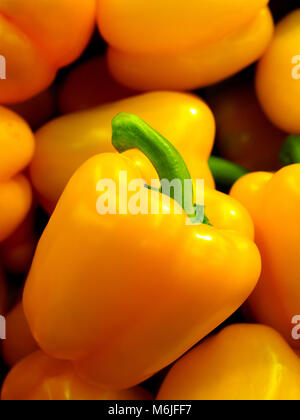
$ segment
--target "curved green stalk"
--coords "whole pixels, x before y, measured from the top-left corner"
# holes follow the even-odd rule
[[[166,180],[170,182],[177,180],[181,181],[182,191],[181,202],[179,202],[191,219],[192,223],[199,223],[199,219],[203,220],[203,206],[195,205],[193,201],[194,196],[193,191],[192,182],[186,182],[187,180],[191,181],[191,177],[187,167],[181,156],[171,143],[162,136],[136,115],[124,113],[120,113],[112,121],[112,145],[121,153],[131,149],[138,149],[147,156],[155,168],[161,181]],[[209,224],[208,219],[204,216],[204,223]],[[170,193],[171,199],[175,197],[170,189]]]

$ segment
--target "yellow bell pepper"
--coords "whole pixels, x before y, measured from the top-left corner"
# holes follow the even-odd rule
[[[260,62],[257,69],[256,80],[256,88],[259,100],[266,114],[274,124],[286,132],[296,134],[300,134],[300,110],[299,106],[300,96],[300,52],[299,48],[300,40],[300,9],[297,9],[282,20],[276,28],[275,36]]]
[[[113,145],[121,152],[134,148],[140,149],[152,162],[160,178],[171,180],[177,179],[181,182],[183,208],[174,200],[155,190],[144,187],[144,180],[141,190],[154,212],[139,210],[135,213],[128,208],[137,195],[128,187],[125,210],[121,210],[119,194],[125,191],[119,184],[121,173],[126,172],[128,182],[143,178],[143,174],[134,163],[123,154],[105,153],[95,156],[83,164],[76,172],[65,189],[41,239],[26,283],[23,300],[25,313],[34,337],[41,348],[52,357],[71,361],[83,378],[111,389],[125,389],[141,382],[174,361],[226,319],[244,302],[254,288],[260,273],[260,255],[253,241],[253,224],[246,210],[235,200],[215,190],[207,188],[205,194],[205,216],[202,224],[203,207],[199,202],[194,206],[190,189],[185,187],[185,181],[192,181],[183,159],[171,144],[135,115],[122,114],[113,119]],[[104,179],[116,182],[116,191],[109,193],[108,202],[116,200],[116,214],[97,212],[97,204],[102,195],[96,186]],[[191,225],[187,225],[187,213],[191,213]]]
[[[93,30],[95,22],[96,0],[25,0],[0,0],[0,104],[16,103],[24,101],[43,91],[51,84],[60,68],[69,64],[79,56],[88,42]]]
[[[261,325],[240,324],[227,327],[217,334],[209,338],[185,356],[171,369],[160,390],[157,399],[169,400],[300,400],[300,361],[298,357],[279,334],[271,328]]]
[[[1,394],[1,400],[42,401],[55,401],[100,400],[152,400],[151,395],[140,387],[121,391],[107,391],[104,389],[88,383],[77,376],[71,363],[52,359],[40,351],[29,356],[12,369],[4,383]]]
[[[300,315],[300,297],[299,274],[300,269],[299,256],[299,242],[300,222],[299,218],[300,198],[299,180],[300,176],[300,164],[286,166],[276,173],[259,172],[246,175],[236,182],[231,191],[231,196],[240,201],[248,210],[254,221],[256,233],[256,241],[262,256],[262,273],[256,289],[248,300],[247,309],[252,317],[259,322],[271,326],[281,332],[294,348],[300,348],[300,341],[295,339],[292,334],[294,326],[293,321],[294,317]]]
[[[116,80],[128,87],[142,91],[161,89],[188,90],[212,84],[236,73],[261,57],[272,37],[274,25],[271,14],[267,6],[269,0],[254,0],[246,2],[242,0],[213,0],[207,1],[191,0],[187,2],[183,0],[155,0],[149,1],[131,0],[130,2],[122,0],[101,0],[98,5],[98,22],[101,33],[110,46],[108,53],[108,63],[111,71]]]
[[[204,179],[207,185],[213,187],[214,182],[208,167],[207,162],[213,146],[215,131],[215,121],[212,113],[206,104],[198,97],[188,94],[172,92],[153,92],[123,100],[82,112],[65,116],[51,122],[40,129],[36,135],[36,151],[30,169],[32,183],[39,194],[40,200],[48,212],[52,212],[65,186],[78,167],[91,157],[102,152],[112,152],[116,151],[111,143],[111,121],[114,116],[122,111],[137,114],[171,141],[181,154],[187,163],[193,178]],[[130,151],[126,153],[142,171],[146,181],[157,178],[157,174],[147,158],[141,153],[137,151]]]
[[[29,163],[33,155],[35,142],[33,134],[25,121],[13,112],[3,107],[0,107],[0,242],[4,241],[18,228],[29,212],[32,202],[32,192],[30,184],[26,177],[21,173]]]

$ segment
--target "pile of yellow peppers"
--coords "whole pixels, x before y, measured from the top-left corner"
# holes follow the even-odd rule
[[[300,8],[273,0],[205,0],[51,0],[0,0],[0,399],[6,400],[300,400],[300,63]]]

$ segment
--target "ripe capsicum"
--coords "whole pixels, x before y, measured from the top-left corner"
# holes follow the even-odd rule
[[[300,400],[300,361],[295,353],[278,333],[271,328],[261,325],[242,324],[229,326],[217,334],[207,339],[196,348],[186,355],[171,369],[160,390],[157,399],[178,400]]]
[[[127,1],[121,0],[101,0],[98,4],[98,22],[101,33],[110,46],[108,53],[108,63],[113,76],[124,85],[141,91],[162,89],[189,90],[215,83],[240,71],[261,57],[269,43],[273,34],[273,22],[271,14],[267,6],[269,0],[254,0],[246,2],[242,0],[227,1],[221,0],[207,1],[191,0],[187,3],[183,0],[164,0],[163,5],[161,0],[144,1],[136,0]]]
[[[97,189],[99,180],[115,180],[116,190],[110,192],[108,199],[113,201],[122,191],[119,185],[120,174],[126,172],[128,181],[140,179],[144,176],[132,161],[122,154],[108,153],[94,156],[77,170],[64,191],[45,231],[42,236],[25,287],[23,301],[25,313],[34,337],[42,349],[52,357],[71,361],[81,377],[110,389],[125,389],[139,383],[174,361],[221,323],[241,305],[254,288],[260,273],[260,255],[253,241],[253,224],[246,210],[235,200],[215,190],[207,188],[205,194],[205,211],[204,224],[194,224],[194,215],[190,214],[192,224],[187,225],[187,215],[176,201],[170,198],[170,203],[165,203],[166,196],[157,190],[141,187],[157,214],[145,214],[119,211],[115,214],[98,214],[96,204],[102,195]],[[121,114],[113,119],[113,144],[121,152],[137,147],[150,159],[161,179],[181,180],[184,207],[202,211],[200,205],[193,206],[193,196],[183,181],[191,179],[187,167],[176,149],[159,134],[135,115]],[[135,198],[135,192],[127,191],[129,204]]]
[[[56,400],[60,401],[87,400],[148,400],[152,399],[150,394],[146,391],[139,387],[121,391],[108,391],[88,383],[77,376],[71,363],[52,359],[40,351],[38,351],[29,356],[13,368],[7,377],[2,388],[1,397],[2,400],[40,400],[49,401]]]
[[[274,38],[260,61],[257,69],[256,80],[256,86],[257,94],[263,109],[272,122],[281,129],[289,133],[300,134],[300,110],[299,106],[300,96],[300,53],[299,49],[300,39],[300,9],[296,9],[287,16],[277,25]]]
[[[215,131],[215,123],[213,115],[208,106],[200,98],[189,94],[173,92],[151,92],[78,113],[65,116],[51,122],[40,129],[36,135],[36,151],[30,169],[32,182],[39,195],[40,200],[48,212],[52,212],[67,183],[78,167],[91,157],[102,152],[117,152],[110,141],[111,135],[111,120],[117,113],[124,112],[137,114],[163,135],[170,140],[182,155],[188,166],[193,178],[204,178],[208,186],[214,186],[214,182],[208,167],[207,162],[213,146]],[[144,176],[149,181],[157,176],[153,167],[141,152],[132,150],[126,153],[142,169]]]
[[[295,326],[293,322],[294,317],[300,315],[300,299],[299,276],[300,269],[298,240],[300,228],[299,214],[300,202],[300,190],[299,186],[300,172],[300,137],[291,136],[285,144],[282,150],[282,160],[289,165],[274,174],[265,172],[251,173],[241,178],[236,182],[231,191],[231,196],[239,200],[249,211],[254,221],[256,232],[256,241],[262,256],[262,273],[256,289],[248,300],[247,309],[251,316],[257,321],[271,326],[281,332],[294,348],[300,348],[300,342],[294,338],[292,333]]]
[[[57,71],[62,67],[69,64],[79,56],[87,44],[95,24],[96,0],[53,0],[49,1],[39,0],[0,0],[0,7],[0,52],[1,56],[0,65],[0,103],[14,103],[26,100],[47,88],[54,79]]]
[[[0,243],[7,238],[14,232],[26,217],[30,209],[32,202],[32,192],[30,184],[26,177],[21,173],[29,163],[33,155],[35,142],[33,134],[28,126],[23,119],[13,112],[3,107],[0,107]]]

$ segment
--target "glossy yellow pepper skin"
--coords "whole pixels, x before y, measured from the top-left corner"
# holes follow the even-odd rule
[[[36,135],[36,151],[30,169],[31,179],[42,203],[48,212],[52,212],[65,186],[78,167],[91,157],[102,152],[114,152],[115,150],[111,143],[111,119],[120,112],[127,112],[137,114],[163,135],[170,140],[182,155],[188,165],[193,178],[205,179],[207,185],[213,187],[214,182],[207,164],[213,145],[215,133],[215,123],[213,115],[208,106],[200,98],[189,94],[173,92],[153,92],[115,102],[86,111],[65,116],[51,122],[40,129]],[[128,151],[128,156],[135,161],[143,173],[144,178],[148,181],[157,177],[155,170],[144,155],[137,151]]]
[[[85,401],[102,400],[148,400],[152,399],[150,394],[146,391],[139,387],[121,391],[108,391],[104,389],[90,384],[81,379],[77,376],[71,363],[52,359],[39,350],[23,360],[11,370],[4,383],[1,394],[1,400],[18,401],[76,401],[81,400]]]
[[[28,214],[32,204],[32,191],[31,186],[28,180],[22,173],[29,163],[34,153],[35,142],[33,134],[28,125],[24,120],[12,111],[4,107],[0,107],[0,243],[8,238],[21,224]]]
[[[253,224],[246,210],[235,200],[213,189],[207,189],[205,195],[205,213],[212,224],[186,225],[187,217],[186,213],[177,214],[180,205],[173,201],[163,206],[163,194],[145,189],[150,203],[159,206],[159,214],[98,214],[95,206],[101,194],[95,189],[100,179],[115,180],[118,204],[120,171],[127,172],[128,180],[144,178],[137,166],[123,154],[102,153],[88,160],[77,170],[64,191],[40,241],[25,288],[23,300],[25,313],[34,337],[44,351],[53,357],[72,361],[81,377],[110,389],[124,389],[138,384],[174,361],[221,323],[241,305],[253,290],[260,273],[260,255],[253,241]],[[130,142],[135,129],[139,130],[138,141],[145,141],[144,132],[160,141],[154,143],[147,138],[148,145],[156,145],[158,153],[152,156],[160,161],[160,170],[177,170],[184,161],[168,154],[173,149],[168,141],[167,154],[160,147],[166,141],[136,117],[123,114],[114,119],[115,129],[121,130],[123,118],[133,124],[126,139]],[[133,197],[134,192],[128,192],[128,203]]]
[[[300,53],[299,49],[300,39],[300,9],[297,9],[286,17],[277,25],[274,37],[267,50],[258,65],[256,77],[256,86],[257,94],[263,109],[272,122],[281,129],[289,133],[300,134],[300,111],[299,107],[300,97]]]
[[[167,53],[171,51],[175,52],[206,45],[214,42],[233,31],[241,27],[257,16],[258,11],[268,4],[268,0],[256,0],[246,3],[242,0],[232,0],[225,2],[221,0],[208,0],[204,3],[197,0],[191,0],[189,4],[181,0],[167,0],[163,3],[159,0],[154,0],[150,2],[142,2],[138,0],[127,2],[120,0],[102,0],[98,6],[98,15],[99,25],[102,33],[112,46],[121,50],[138,53]],[[136,16],[141,17],[136,20]]]
[[[182,0],[164,0],[163,5],[161,0],[146,2],[135,0],[129,3],[121,0],[102,0],[98,6],[98,22],[100,31],[110,46],[108,53],[108,62],[110,70],[117,81],[131,88],[143,91],[160,89],[189,90],[215,83],[238,72],[261,57],[272,37],[274,24],[266,0],[255,0],[248,2],[241,0],[222,1],[224,0],[202,2],[197,0],[186,2]]]
[[[241,324],[230,326],[206,340],[176,363],[169,373],[162,386],[158,395],[157,400],[275,400],[300,400],[300,360],[294,352],[276,331],[266,326],[261,325]]]
[[[300,314],[300,298],[299,275],[300,268],[299,257],[299,237],[300,223],[299,219],[300,197],[299,181],[300,177],[300,164],[295,164],[283,168],[275,174],[260,172],[246,175],[236,182],[231,191],[231,196],[237,199],[247,208],[253,219],[256,233],[256,242],[260,250],[262,258],[262,272],[261,277],[255,290],[248,301],[247,307],[254,319],[261,323],[269,325],[281,332],[293,347],[300,348],[300,343],[292,338],[292,330],[294,326],[292,322],[293,317]]]

